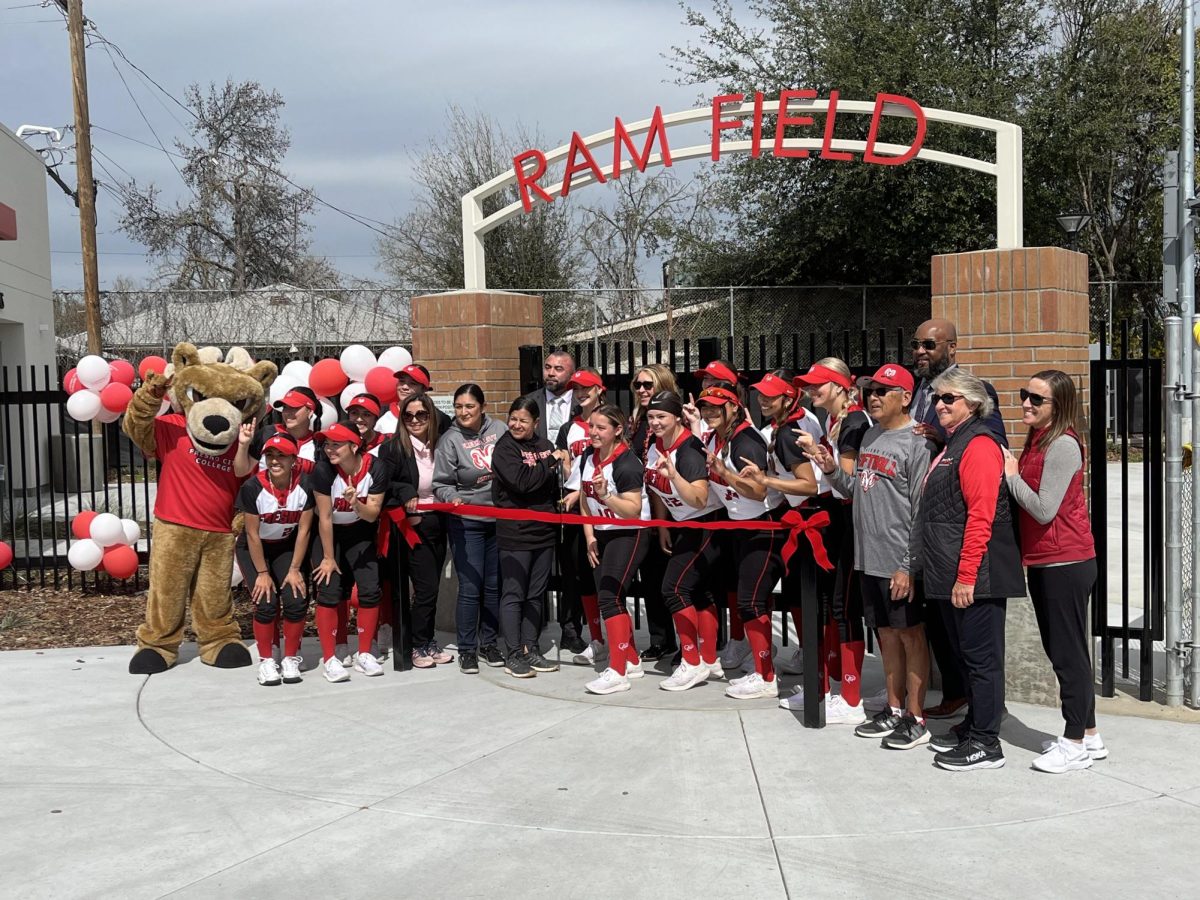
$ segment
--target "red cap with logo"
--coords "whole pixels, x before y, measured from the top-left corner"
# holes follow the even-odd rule
[[[278,432],[270,436],[264,443],[263,448],[264,453],[269,449],[273,449],[285,455],[292,456],[297,456],[299,451],[297,442],[288,434]]]
[[[728,404],[739,405],[739,399],[736,393],[731,390],[721,387],[714,386],[704,389],[695,402],[716,405]]]
[[[693,374],[696,378],[702,378],[706,376],[725,382],[734,383],[738,381],[738,373],[725,364],[718,361],[712,361],[703,368],[694,371]]]
[[[280,400],[276,401],[272,406],[276,409],[280,409],[284,407],[295,408],[307,408],[313,412],[319,412],[319,406],[314,396],[310,396],[306,393],[297,389],[289,389]]]
[[[852,385],[852,379],[838,371],[815,363],[807,373],[797,376],[794,381],[797,385],[814,386],[829,383],[837,384],[845,389],[849,390]]]
[[[603,387],[603,381],[601,377],[595,373],[584,370],[577,370],[571,377],[568,384],[572,386],[585,387],[589,388],[594,387]]]
[[[359,407],[367,411],[377,417],[381,415],[381,407],[380,402],[377,398],[370,394],[359,394],[354,397],[347,406],[347,410],[355,407]]]
[[[793,399],[798,391],[792,383],[773,374],[768,373],[758,382],[750,386],[764,396],[772,397],[786,396]]]
[[[361,444],[362,437],[355,429],[339,421],[326,429],[315,434],[314,438],[318,441],[331,441],[337,443],[353,443],[357,445]]]
[[[876,384],[888,387],[894,387],[911,392],[914,388],[914,380],[912,374],[904,367],[898,364],[888,363],[880,367],[872,376],[858,379],[858,384],[861,388]]]
[[[406,376],[422,386],[427,390],[431,388],[431,380],[428,374],[419,366],[410,364],[394,374],[398,377]]]

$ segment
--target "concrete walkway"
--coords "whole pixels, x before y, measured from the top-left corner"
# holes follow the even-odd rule
[[[879,897],[896,895],[1108,897],[1192,895],[1200,812],[1200,727],[1112,715],[1099,723],[1113,756],[1086,771],[1051,777],[1029,769],[1041,740],[1059,732],[1058,711],[1012,703],[1004,731],[1008,766],[998,771],[947,773],[934,768],[928,748],[892,753],[837,726],[812,732],[772,701],[732,702],[715,682],[680,695],[656,690],[660,673],[651,673],[628,693],[594,699],[581,691],[590,671],[575,667],[522,682],[489,668],[472,678],[452,666],[331,685],[310,670],[303,684],[262,689],[251,670],[216,671],[189,660],[169,673],[147,679],[126,674],[129,647],[0,653],[0,823],[0,897],[428,897]],[[869,693],[880,685],[873,661],[863,681]],[[307,642],[308,666],[316,665],[317,647]]]

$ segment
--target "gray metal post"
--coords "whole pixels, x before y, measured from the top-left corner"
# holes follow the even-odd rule
[[[1166,352],[1165,384],[1163,388],[1166,435],[1165,447],[1166,569],[1165,592],[1166,701],[1168,706],[1181,706],[1183,701],[1185,649],[1180,643],[1182,635],[1183,591],[1182,568],[1183,559],[1182,508],[1183,465],[1182,430],[1183,398],[1179,383],[1183,320],[1177,316],[1169,316],[1165,322]]]
[[[1200,706],[1200,579],[1195,571],[1196,562],[1200,557],[1198,553],[1200,542],[1200,502],[1196,502],[1196,498],[1200,498],[1200,464],[1194,459],[1191,469],[1192,481],[1192,557],[1193,563],[1192,594],[1192,616],[1190,682],[1189,698],[1192,706]],[[1200,324],[1200,316],[1193,315],[1191,320],[1192,334],[1184,335],[1182,343],[1190,349],[1192,365],[1192,386],[1200,384],[1200,348],[1193,337]],[[1192,435],[1193,450],[1200,447],[1200,393],[1193,391],[1191,395]],[[1191,263],[1186,260],[1184,264],[1190,267]]]
[[[1194,224],[1191,215],[1191,203],[1195,189],[1194,110],[1195,21],[1193,0],[1184,0],[1181,40],[1181,135],[1179,169],[1179,217],[1180,235],[1179,260],[1179,299],[1182,321],[1194,330],[1198,320],[1195,315],[1195,259]],[[1200,382],[1200,349],[1191,335],[1184,335],[1179,349],[1181,382],[1187,380],[1190,374],[1193,449],[1200,448],[1200,395],[1195,389]],[[1193,612],[1190,700],[1193,705],[1200,705],[1200,653],[1197,649],[1197,642],[1200,637],[1200,577],[1193,577],[1192,592]],[[1193,502],[1192,564],[1200,557],[1200,502]],[[1193,464],[1192,469],[1193,497],[1200,501],[1200,466]]]
[[[731,341],[735,339],[734,301],[734,288],[731,284],[729,288],[729,332]]]

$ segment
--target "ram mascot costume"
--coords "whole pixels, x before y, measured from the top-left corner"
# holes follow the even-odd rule
[[[221,363],[219,350],[179,343],[173,351],[172,364],[162,376],[151,372],[133,397],[124,416],[123,429],[144,454],[160,463],[155,504],[145,621],[137,631],[138,650],[128,665],[131,674],[157,674],[176,664],[189,601],[202,662],[226,669],[252,665],[232,613],[231,586],[234,538],[232,527],[235,495],[250,472],[238,473],[239,428],[262,413],[266,391],[278,374],[273,362],[253,362],[244,348],[232,348]],[[165,397],[171,399],[172,410],[159,416]]]

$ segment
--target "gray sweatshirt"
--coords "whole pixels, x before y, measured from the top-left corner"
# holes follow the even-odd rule
[[[889,577],[898,570],[914,574],[920,570],[920,528],[916,527],[920,499],[931,458],[931,446],[924,438],[913,433],[911,419],[891,431],[875,423],[865,434],[858,456],[854,475],[848,475],[839,467],[828,478],[831,485],[844,495],[852,497],[855,535],[855,568],[870,576]]]
[[[493,506],[491,484],[492,478],[491,459],[495,444],[508,429],[500,421],[484,416],[479,432],[464,429],[456,420],[444,435],[439,438],[434,456],[433,491],[439,501],[451,502],[458,497],[468,504]]]

